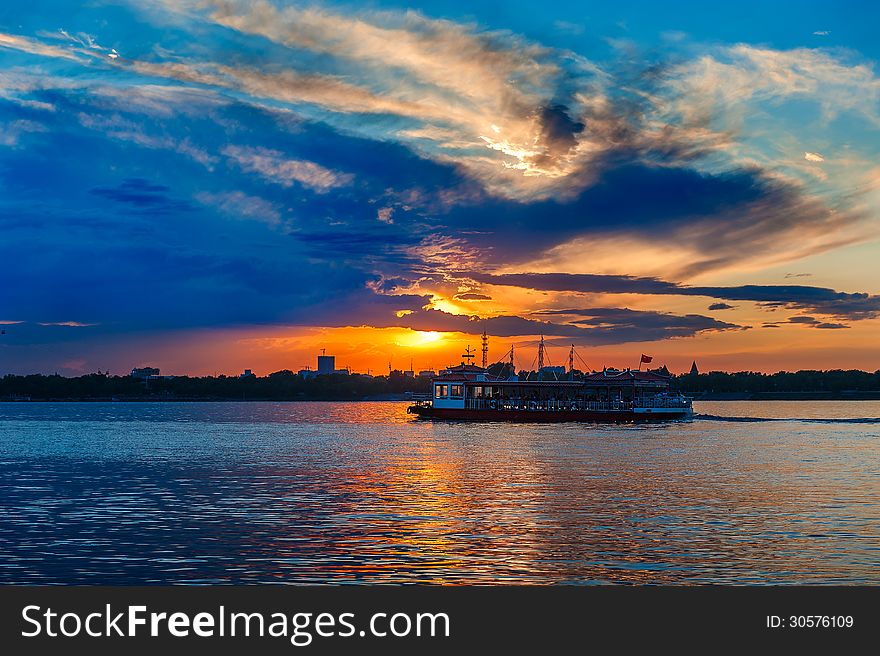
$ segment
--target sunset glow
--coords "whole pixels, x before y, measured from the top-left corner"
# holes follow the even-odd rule
[[[543,7],[514,3],[509,10],[437,1],[410,10],[382,1],[369,9],[323,0],[306,5],[282,0],[174,0],[73,6],[56,0],[39,0],[36,8],[10,8],[0,22],[0,255],[6,263],[0,294],[0,373],[123,373],[150,363],[168,372],[202,374],[312,369],[322,348],[354,372],[435,369],[459,362],[464,348],[479,349],[481,332],[489,334],[490,361],[500,360],[513,344],[527,369],[543,334],[553,363],[563,364],[573,343],[590,366],[635,366],[642,352],[679,373],[696,360],[702,370],[880,369],[880,240],[880,45],[862,33],[829,28],[841,19],[833,8],[801,13],[792,2],[764,8],[761,27],[743,17],[720,21],[710,7],[668,13],[654,3],[591,7],[589,19],[578,2]],[[878,9],[864,6],[861,24],[876,24]]]

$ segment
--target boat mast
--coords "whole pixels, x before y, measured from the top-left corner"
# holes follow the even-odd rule
[[[571,348],[569,354],[569,373],[572,373],[574,369],[574,357],[575,353],[574,349],[574,345],[572,343]]]
[[[539,344],[537,363],[538,371],[539,372],[543,369],[544,365],[545,349],[544,339],[542,334]]]
[[[481,337],[482,345],[481,352],[482,350],[482,368],[486,370],[488,363],[488,337],[486,331],[484,330]]]

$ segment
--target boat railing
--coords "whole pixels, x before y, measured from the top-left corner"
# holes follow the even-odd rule
[[[685,397],[671,396],[673,397],[655,397],[639,398],[634,401],[630,400],[624,400],[548,399],[537,400],[520,398],[470,398],[465,400],[466,409],[483,410],[520,410],[543,411],[582,411],[605,412],[628,411],[644,408],[664,408],[673,409],[690,408],[692,399]]]

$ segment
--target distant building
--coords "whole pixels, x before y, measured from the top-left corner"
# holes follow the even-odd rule
[[[251,369],[245,369],[243,373],[238,377],[241,379],[249,378],[253,378],[257,377],[253,373]]]
[[[144,367],[140,368],[133,368],[130,375],[133,378],[147,379],[151,377],[158,377],[160,374],[160,369],[153,367]]]
[[[430,370],[422,370],[418,372],[418,377],[421,378],[433,378],[437,375],[434,371],[429,369]]]
[[[334,374],[341,375],[350,375],[350,371],[347,368],[343,369],[337,369],[335,365],[335,356],[325,354],[325,351],[322,350],[322,354],[317,357],[317,369],[313,370],[308,368],[298,370],[298,375],[303,378],[307,379],[322,375],[330,375]]]
[[[335,356],[320,355],[317,359],[317,375],[332,374],[336,372],[335,363]]]
[[[698,375],[699,371],[695,361],[693,361],[692,366],[690,370],[690,375]]]

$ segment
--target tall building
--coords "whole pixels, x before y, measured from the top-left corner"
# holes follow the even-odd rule
[[[690,375],[698,375],[699,371],[695,361],[693,361],[692,366],[690,370]]]
[[[332,374],[336,372],[335,363],[335,356],[320,355],[317,359],[317,371],[318,375],[328,374]]]
[[[317,357],[317,370],[305,369],[299,370],[298,374],[304,378],[313,378],[320,375],[330,375],[334,374],[349,375],[351,373],[348,368],[341,369],[337,369],[335,365],[335,356],[330,356],[326,355],[326,351],[322,348],[322,354]]]

